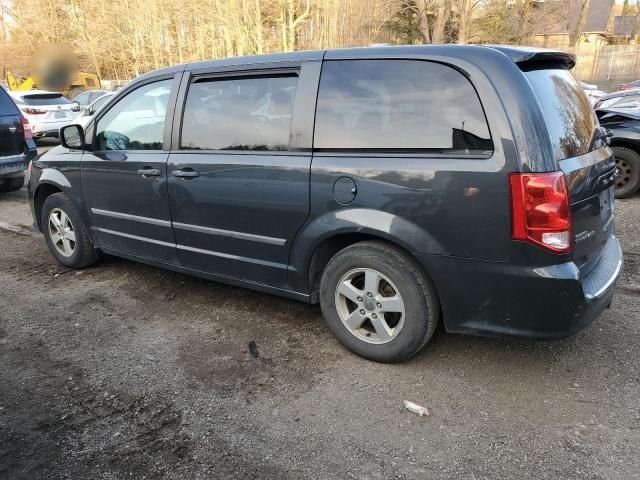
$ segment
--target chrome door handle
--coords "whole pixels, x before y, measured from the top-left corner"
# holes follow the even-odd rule
[[[181,169],[179,170],[174,170],[172,171],[172,175],[179,178],[194,178],[199,176],[201,174],[197,171]]]
[[[145,177],[160,176],[162,173],[160,169],[148,168],[143,168],[138,170],[137,169],[137,173],[142,176]]]

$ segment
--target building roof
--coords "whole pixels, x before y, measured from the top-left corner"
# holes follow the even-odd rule
[[[614,35],[626,36],[630,36],[634,31],[635,27],[636,17],[628,15],[630,16],[614,16],[614,29],[613,31]]]
[[[591,0],[588,14],[583,31],[585,33],[611,33],[608,26],[615,0]],[[541,34],[567,34],[573,31],[578,23],[580,16],[583,0],[566,0],[567,4],[566,15],[559,15]]]

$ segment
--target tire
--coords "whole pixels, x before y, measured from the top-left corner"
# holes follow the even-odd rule
[[[77,210],[67,196],[63,193],[56,193],[46,198],[41,213],[41,225],[48,248],[59,263],[70,268],[82,268],[96,263],[101,257],[101,252],[95,248],[91,241],[87,230]],[[60,230],[56,228],[51,214],[54,213],[58,224],[64,227]],[[64,239],[54,236],[64,229]],[[70,238],[74,237],[75,241]]]
[[[24,174],[18,177],[14,177],[10,178],[0,179],[0,192],[10,192],[19,190],[23,187],[24,183]]]
[[[322,275],[320,286],[320,303],[326,323],[337,338],[346,348],[365,358],[379,362],[390,363],[406,360],[420,351],[433,335],[439,318],[440,307],[436,293],[430,281],[422,272],[412,259],[399,249],[383,242],[365,241],[350,246],[337,253],[328,263]],[[366,282],[371,271],[372,286],[376,284],[374,276],[380,281],[378,287],[367,288]],[[346,324],[352,320],[355,327],[349,328]],[[372,293],[372,297],[367,297],[367,293]],[[390,328],[385,329],[382,324]]]
[[[640,155],[635,151],[625,147],[612,147],[616,163],[616,169],[617,175],[615,189],[615,197],[621,199],[627,198],[635,193],[640,187]]]

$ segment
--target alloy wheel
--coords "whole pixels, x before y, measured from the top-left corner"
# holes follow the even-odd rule
[[[335,305],[340,319],[349,332],[364,342],[375,344],[384,344],[396,338],[400,333],[404,324],[405,314],[405,305],[399,290],[386,276],[376,270],[368,268],[360,268],[349,271],[341,278],[336,287],[335,296]]]
[[[65,257],[70,257],[75,253],[76,240],[75,231],[72,222],[66,213],[59,208],[53,208],[49,214],[48,231],[51,242],[59,254]]]

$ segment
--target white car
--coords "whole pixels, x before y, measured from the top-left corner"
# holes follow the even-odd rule
[[[85,129],[94,118],[96,113],[112,98],[115,92],[109,92],[99,97],[86,107],[82,109],[82,112],[79,118],[77,118],[75,123],[81,125]]]
[[[80,108],[78,104],[72,102],[59,93],[40,90],[26,90],[22,91],[14,91],[8,92],[31,126],[33,136],[37,138],[49,136],[57,137],[61,127],[74,123],[80,115]]]

